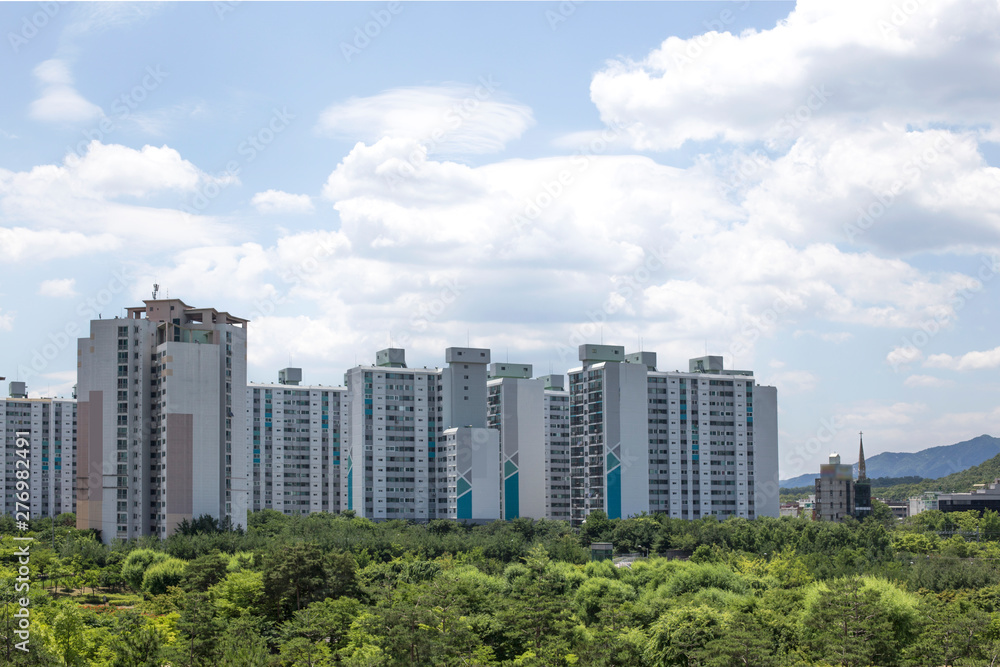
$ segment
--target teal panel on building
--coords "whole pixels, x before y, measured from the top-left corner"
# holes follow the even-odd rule
[[[519,490],[518,477],[520,476],[516,472],[504,481],[504,496],[505,510],[504,519],[509,520],[519,517]]]
[[[621,519],[621,468],[620,466],[607,474],[607,487],[606,504],[608,517],[612,519]]]
[[[469,491],[457,499],[457,519],[461,520],[464,519],[472,519],[472,493]]]

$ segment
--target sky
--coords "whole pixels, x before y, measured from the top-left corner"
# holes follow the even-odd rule
[[[306,384],[340,385],[347,368],[372,363],[378,349],[404,346],[409,366],[441,366],[446,346],[488,347],[496,361],[532,363],[537,376],[576,367],[579,343],[600,342],[657,352],[659,370],[686,370],[688,359],[710,353],[778,388],[781,478],[812,472],[835,450],[853,463],[862,429],[867,455],[949,444],[999,430],[1000,294],[1000,7],[995,0],[802,1],[789,2],[46,3],[0,3],[0,376],[27,381],[31,396],[68,396],[75,381],[75,338],[88,335],[89,319],[120,316],[153,292],[249,318],[248,380],[274,382],[281,367],[301,366]]]

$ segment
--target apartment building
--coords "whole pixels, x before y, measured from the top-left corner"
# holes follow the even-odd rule
[[[0,399],[0,440],[2,444],[3,466],[0,476],[0,496],[3,500],[3,514],[14,516],[19,511],[17,494],[27,491],[31,518],[52,517],[76,511],[76,497],[75,490],[77,410],[76,400],[47,398],[28,398],[25,382],[10,382],[9,397]],[[18,437],[29,443],[27,448],[17,446]],[[19,479],[17,472],[27,470],[27,479]],[[18,488],[18,481],[27,482],[27,489]]]
[[[347,391],[345,387],[315,386],[301,385],[302,368],[287,368],[280,370],[278,384],[250,383],[247,388],[247,438],[249,443],[250,505],[252,511],[271,509],[290,515],[301,515],[317,512],[339,512],[341,501],[341,436],[346,415],[342,410]]]
[[[205,514],[245,527],[249,505],[249,444],[246,437],[246,320],[212,308],[192,308],[179,299],[157,299],[155,295],[142,306],[129,308],[125,318],[91,320],[89,337],[78,340],[78,420],[77,527],[99,529],[105,542],[148,535],[168,537],[179,523]]]
[[[579,347],[581,366],[569,371],[572,521],[579,526],[593,510],[603,510],[613,519],[660,511],[676,518],[778,516],[776,389],[757,385],[751,371],[724,370],[721,356],[708,356],[689,360],[689,372],[656,370],[656,353],[641,351],[627,355],[623,346],[584,344]]]
[[[498,435],[486,428],[486,381],[490,350],[454,347],[446,349],[447,368],[407,368],[404,349],[390,348],[377,352],[375,365],[351,368],[344,377],[347,390],[346,452],[341,507],[368,518],[426,520],[437,518],[484,521],[500,518],[500,475],[487,472],[500,465]]]

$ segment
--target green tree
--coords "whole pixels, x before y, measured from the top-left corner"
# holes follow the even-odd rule
[[[266,626],[263,620],[245,616],[231,621],[225,631],[219,645],[219,651],[216,663],[218,667],[265,667],[269,665],[271,656],[267,642],[263,635],[266,630]]]
[[[136,549],[128,554],[121,566],[121,575],[129,587],[134,591],[138,592],[142,590],[143,579],[147,569],[152,565],[166,560],[170,557],[165,553],[148,549]]]
[[[188,592],[205,592],[212,586],[222,581],[226,576],[230,558],[223,556],[218,550],[202,555],[187,563],[181,586]]]
[[[804,619],[807,641],[816,657],[847,667],[858,667],[872,664],[885,665],[895,664],[895,646],[893,629],[881,605],[878,592],[865,587],[862,578],[853,576],[835,580],[817,586],[815,598],[808,605]]]
[[[207,595],[203,593],[194,593],[181,596],[179,601],[180,615],[176,625],[179,637],[170,650],[171,662],[184,667],[202,667],[215,666],[217,659],[217,642],[221,624]]]
[[[326,597],[337,597],[357,594],[356,563],[349,553],[324,553],[317,544],[303,543],[273,553],[265,559],[263,570],[265,593],[272,605],[272,609],[277,619],[287,618],[290,614]]]
[[[166,593],[169,587],[179,586],[184,577],[186,566],[185,561],[169,557],[153,564],[146,570],[142,580],[142,590],[152,595],[161,595]]]
[[[114,654],[109,667],[158,667],[162,664],[160,657],[163,639],[159,632],[136,613],[127,612],[118,618],[115,629],[117,638],[111,647]]]

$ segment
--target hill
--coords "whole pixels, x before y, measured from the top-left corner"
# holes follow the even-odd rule
[[[975,438],[951,445],[934,447],[911,453],[884,452],[870,457],[866,462],[867,476],[871,479],[883,477],[902,477],[915,476],[927,479],[935,479],[969,469],[1000,454],[1000,438],[987,435],[982,435]],[[784,488],[811,486],[818,473],[803,475],[779,482],[780,486]],[[857,475],[857,463],[853,467]]]
[[[975,484],[988,484],[1000,478],[1000,453],[998,455],[976,466],[937,479],[897,478],[878,478],[872,480],[872,495],[883,500],[904,500],[921,494],[925,491],[954,492],[970,492]],[[806,497],[812,493],[814,487],[812,483],[793,488],[783,488],[781,496],[782,503]]]

